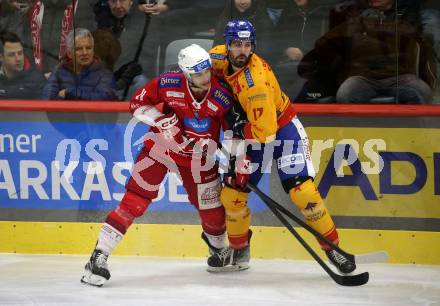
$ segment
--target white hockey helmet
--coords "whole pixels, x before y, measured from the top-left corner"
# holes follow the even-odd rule
[[[190,80],[192,74],[201,72],[212,67],[212,64],[210,56],[208,52],[197,44],[193,44],[185,48],[181,49],[178,55],[178,66],[183,72],[186,78]]]

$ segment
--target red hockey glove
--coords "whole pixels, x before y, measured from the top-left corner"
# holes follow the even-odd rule
[[[229,167],[228,172],[224,174],[224,181],[226,185],[232,188],[247,192],[251,191],[246,187],[246,183],[249,181],[252,170],[250,158],[246,154],[238,157],[232,156],[229,162]]]
[[[152,128],[153,132],[157,133],[159,143],[169,149],[173,151],[180,150],[179,145],[184,142],[183,135],[182,126],[179,119],[174,112],[170,112],[159,117],[154,120],[154,125]]]

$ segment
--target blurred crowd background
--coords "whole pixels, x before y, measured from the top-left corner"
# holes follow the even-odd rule
[[[440,103],[440,94],[438,77],[440,70],[440,0],[416,0],[168,0],[164,1],[130,0],[0,0],[0,99],[87,100],[119,101],[128,99],[138,88],[162,72],[176,68],[177,54],[180,49],[192,43],[197,43],[207,49],[223,43],[223,29],[230,19],[249,19],[257,30],[257,52],[272,66],[283,89],[293,101],[309,103],[376,103],[427,104]]]

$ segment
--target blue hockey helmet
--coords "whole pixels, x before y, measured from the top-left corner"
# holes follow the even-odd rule
[[[254,27],[250,21],[246,20],[233,20],[228,22],[224,30],[224,36],[226,44],[229,45],[232,41],[236,40],[249,41],[255,46],[256,40],[256,32]]]

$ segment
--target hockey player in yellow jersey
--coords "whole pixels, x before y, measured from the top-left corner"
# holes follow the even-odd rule
[[[305,130],[296,115],[294,108],[289,99],[283,92],[270,66],[254,52],[256,47],[256,34],[253,26],[248,20],[233,20],[226,25],[224,33],[225,44],[217,46],[210,50],[214,74],[223,79],[230,85],[238,103],[226,117],[235,139],[247,140],[243,152],[231,158],[229,170],[224,176],[225,187],[221,190],[221,200],[226,212],[226,224],[230,246],[229,252],[212,256],[207,260],[212,272],[220,271],[243,270],[249,268],[250,252],[250,238],[252,233],[249,229],[251,221],[251,214],[247,201],[250,190],[245,187],[248,180],[256,185],[262,176],[265,158],[269,153],[276,162],[279,177],[285,191],[304,216],[307,223],[333,243],[338,244],[339,240],[335,225],[314,182],[315,172],[311,159],[308,137]],[[341,273],[350,273],[356,269],[354,264],[322,242],[318,240],[329,259]]]

